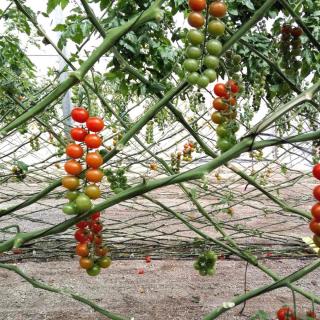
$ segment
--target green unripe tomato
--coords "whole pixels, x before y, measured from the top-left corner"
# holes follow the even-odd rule
[[[213,268],[208,268],[207,271],[207,275],[209,276],[213,276],[215,273],[215,269]]]
[[[237,54],[236,54],[232,56],[232,63],[236,65],[240,64],[241,60],[241,56]]]
[[[198,83],[198,80],[200,76],[199,73],[195,72],[194,72],[190,74],[189,74],[187,79],[190,84],[194,85]]]
[[[233,123],[229,123],[229,127],[234,134],[236,132],[239,131],[240,127],[239,123],[235,121],[231,122]]]
[[[200,266],[198,262],[199,261],[195,261],[193,265],[194,269],[196,270],[200,270]]]
[[[111,265],[112,261],[110,257],[103,257],[98,260],[98,265],[102,268],[107,268]]]
[[[199,273],[201,276],[206,276],[207,274],[207,270],[205,269],[201,269],[200,268]]]
[[[68,191],[67,193],[66,191],[65,198],[66,198],[71,201],[75,200],[79,194],[79,192],[75,191]]]
[[[219,58],[218,58],[214,56],[208,55],[204,57],[204,64],[209,68],[213,69],[217,69],[219,66]]]
[[[200,58],[202,54],[202,50],[198,47],[194,46],[189,46],[186,51],[186,56],[191,59],[198,59]]]
[[[192,30],[189,31],[187,37],[190,43],[194,45],[199,45],[203,43],[204,41],[204,35],[201,31],[192,29]]]
[[[202,73],[206,76],[207,76],[210,82],[214,82],[217,78],[217,74],[215,70],[211,69],[207,69]]]
[[[225,25],[222,21],[218,20],[213,20],[209,22],[208,27],[208,31],[211,35],[216,36],[220,36],[224,34],[225,30]]]
[[[229,134],[229,132],[225,125],[221,124],[217,126],[216,131],[217,135],[222,138],[225,137],[227,137]]]
[[[220,55],[220,54],[222,51],[222,45],[220,41],[214,39],[210,39],[212,40],[209,40],[206,47],[209,54],[216,56]]]
[[[92,203],[89,197],[86,195],[82,193],[76,198],[75,203],[80,213],[82,213],[87,211],[92,208]]]
[[[63,212],[67,215],[73,215],[77,214],[77,211],[75,205],[71,203],[68,203],[63,205],[63,210],[62,208]]]
[[[199,61],[194,59],[186,59],[183,64],[183,68],[187,71],[190,72],[194,72],[198,70],[199,68]]]
[[[87,269],[87,274],[91,276],[96,276],[100,273],[101,269],[99,265],[98,264],[94,264],[90,269]]]
[[[224,152],[230,149],[233,145],[231,141],[225,138],[219,138],[217,141],[217,145],[218,149],[219,149],[223,152]]]
[[[215,252],[211,251],[207,251],[205,255],[208,261],[210,261],[213,265],[217,260],[217,254],[216,256]]]
[[[205,88],[207,87],[209,83],[209,79],[208,77],[204,75],[200,75],[198,79],[197,85],[201,88]]]

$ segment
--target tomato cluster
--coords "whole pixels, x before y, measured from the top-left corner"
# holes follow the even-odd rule
[[[107,256],[108,249],[103,243],[103,237],[102,235],[103,225],[100,220],[100,212],[95,212],[89,219],[81,221],[76,224],[77,229],[75,232],[74,236],[78,243],[76,247],[76,253],[80,258],[79,263],[81,268],[85,269],[88,275],[93,276],[97,276],[100,272],[102,268],[108,268],[111,264],[111,258]]]
[[[302,315],[296,316],[294,310],[291,308],[287,306],[282,306],[277,312],[277,319],[280,320],[290,320],[309,319],[317,319],[316,313],[314,311],[310,311],[310,310],[305,313],[305,316],[300,316]]]
[[[207,251],[203,253],[197,258],[197,259],[194,264],[194,268],[200,272],[198,273],[202,276],[206,276],[207,275],[211,276],[214,275],[215,271],[215,264],[217,260],[217,256],[215,252],[211,251]]]
[[[196,143],[190,141],[184,144],[183,155],[183,160],[186,161],[192,161],[192,153],[194,153],[196,148]]]
[[[175,173],[179,173],[180,172],[181,160],[182,153],[180,152],[174,152],[172,153],[171,154],[171,168]]]
[[[217,97],[213,101],[212,107],[217,111],[212,113],[211,118],[214,123],[218,125],[216,131],[218,137],[217,142],[217,148],[223,152],[229,150],[237,142],[235,133],[239,130],[239,125],[236,119],[237,114],[236,107],[237,102],[236,97],[239,92],[239,87],[237,83],[233,80],[228,80],[226,84],[221,83],[217,83],[214,87],[214,92]]]
[[[226,15],[227,11],[227,7],[223,1],[212,1],[208,7],[206,1],[207,0],[189,0],[189,6],[192,11],[188,14],[188,22],[191,27],[196,28],[189,31],[187,37],[190,45],[186,50],[186,59],[183,64],[184,69],[188,72],[188,82],[201,88],[207,87],[209,83],[214,82],[217,77],[216,70],[219,66],[219,57],[222,51],[222,43],[217,38],[223,35],[225,31],[225,24],[220,19]],[[210,21],[206,21],[202,13],[205,8],[211,17]],[[206,41],[205,35],[209,34],[213,39]],[[206,25],[206,33],[200,30]],[[199,74],[199,70],[204,71]]]
[[[310,226],[310,230],[314,233],[313,240],[315,245],[320,248],[320,185],[316,185],[313,190],[313,194],[315,198],[318,202],[316,204],[315,203],[311,209],[312,219],[309,226]],[[320,180],[320,163],[316,164],[313,168],[313,175],[316,179]]]
[[[301,37],[304,31],[298,26],[294,27],[289,24],[284,24],[281,29],[281,33],[280,50],[282,57],[280,65],[284,70],[288,76],[294,76],[296,79],[296,73],[300,70],[302,66],[302,61],[298,59],[301,55],[301,51],[302,45]]]
[[[68,215],[73,214],[80,214],[89,211],[93,206],[92,200],[98,199],[101,195],[101,191],[97,183],[101,182],[104,175],[100,168],[104,162],[102,156],[98,150],[104,141],[98,133],[102,131],[104,127],[104,123],[102,119],[98,117],[90,117],[89,113],[85,108],[79,107],[74,107],[70,115],[74,121],[84,125],[80,127],[75,127],[70,130],[70,136],[75,141],[67,145],[66,150],[66,155],[72,159],[67,160],[64,166],[65,170],[69,175],[62,178],[62,184],[68,191],[65,197],[70,201],[63,206],[63,212]],[[77,229],[74,236],[78,243],[76,247],[76,252],[80,257],[80,266],[87,270],[88,274],[94,276],[100,274],[100,268],[107,268],[111,262],[110,258],[106,257],[107,249],[102,244],[102,237],[101,233],[103,228],[100,218],[100,213],[96,212],[87,220],[83,220],[76,225]],[[80,186],[80,181],[79,176],[85,170],[85,179],[83,187]],[[86,164],[84,169],[82,162]]]

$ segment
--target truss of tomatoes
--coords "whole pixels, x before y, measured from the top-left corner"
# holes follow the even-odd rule
[[[189,83],[193,85],[198,85],[199,88],[203,88],[207,87],[209,83],[214,82],[217,78],[216,70],[219,66],[219,56],[222,52],[222,44],[219,39],[225,33],[225,24],[220,19],[226,15],[227,11],[227,5],[222,1],[213,1],[207,6],[206,0],[189,0],[189,6],[191,10],[188,16],[188,22],[191,27],[196,28],[189,31],[187,37],[189,45],[186,50],[186,58],[183,64],[184,70],[188,73],[187,78]],[[202,13],[205,9],[211,18],[207,22]],[[206,41],[205,36],[207,34],[214,39]],[[205,33],[202,29],[205,28]]]
[[[70,130],[70,136],[75,141],[67,145],[66,150],[66,154],[70,159],[65,162],[64,169],[68,175],[62,178],[62,184],[68,191],[65,197],[70,201],[63,206],[63,212],[68,215],[82,214],[92,209],[93,205],[92,200],[98,199],[102,193],[98,185],[104,175],[100,168],[103,163],[103,157],[98,151],[103,142],[102,138],[99,134],[104,128],[104,123],[102,119],[98,117],[90,117],[89,113],[85,108],[75,107],[71,113],[71,118],[76,122],[84,126],[75,127]],[[76,253],[80,258],[80,267],[86,270],[89,275],[95,276],[100,273],[101,268],[106,268],[110,266],[111,260],[107,255],[108,251],[107,247],[103,245],[103,237],[102,235],[103,225],[100,219],[100,213],[96,211],[89,219],[81,221],[76,225],[77,229],[74,236],[78,243],[76,247]],[[86,165],[84,185],[80,186],[80,180],[79,176],[84,170],[82,162]],[[85,155],[84,147],[86,151]]]
[[[309,225],[310,229],[314,234],[313,239],[314,244],[319,248],[320,248],[320,185],[316,185],[313,190],[313,194],[315,198],[318,202],[316,204],[315,203],[311,209],[312,219]],[[316,179],[320,180],[320,164],[316,164],[313,168],[313,175]]]
[[[211,118],[214,123],[219,125],[216,128],[216,132],[218,137],[217,142],[217,148],[223,152],[228,150],[237,143],[236,134],[240,127],[238,122],[236,121],[237,113],[236,107],[237,101],[237,95],[240,90],[238,84],[233,80],[228,80],[225,84],[221,83],[217,83],[214,87],[214,92],[217,97],[213,101],[212,106],[216,111],[212,113]]]

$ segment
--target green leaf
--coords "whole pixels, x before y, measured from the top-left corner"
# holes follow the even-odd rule
[[[60,4],[62,8],[63,9],[68,5],[69,1],[70,0],[60,0]]]
[[[54,31],[58,31],[62,32],[66,30],[66,26],[63,24],[58,24],[58,26],[57,24],[53,30]]]
[[[60,4],[60,0],[48,0],[47,7],[47,13],[49,14]]]

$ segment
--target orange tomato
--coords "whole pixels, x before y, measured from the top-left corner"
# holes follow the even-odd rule
[[[88,269],[92,268],[94,264],[93,260],[91,258],[85,257],[81,257],[79,261],[80,267],[87,270]]]
[[[87,244],[85,243],[78,243],[76,247],[76,254],[79,256],[83,257],[87,257],[89,254],[89,249]]]
[[[66,162],[64,166],[65,170],[68,174],[75,175],[79,175],[82,171],[83,169],[81,164],[77,161],[73,159],[71,159]]]
[[[205,21],[205,20],[202,14],[198,12],[190,12],[188,16],[188,21],[189,25],[195,28],[200,28],[204,25]]]
[[[225,3],[222,1],[215,1],[211,3],[209,7],[209,13],[214,17],[222,18],[226,15],[227,11],[227,7]]]
[[[99,246],[95,248],[95,254],[98,256],[102,257],[106,255],[108,251],[109,250],[105,247]]]
[[[222,98],[217,98],[213,100],[213,108],[214,108],[219,111],[226,111],[228,109],[228,105],[226,104]]]
[[[97,152],[91,152],[87,154],[86,158],[86,162],[89,167],[96,169],[100,167],[103,163],[103,157]]]
[[[77,158],[81,158],[83,155],[83,150],[81,146],[77,144],[73,143],[70,143],[66,148],[66,154],[70,157],[75,159]]]
[[[103,177],[103,172],[101,170],[97,169],[88,169],[86,172],[86,179],[91,182],[95,182],[96,183],[101,181]]]

